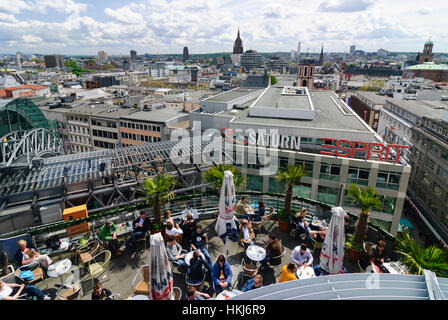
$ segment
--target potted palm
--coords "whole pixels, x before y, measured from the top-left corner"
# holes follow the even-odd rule
[[[219,194],[224,178],[224,172],[229,171],[233,174],[233,178],[236,191],[242,191],[247,183],[244,178],[236,167],[230,164],[220,164],[210,168],[203,173],[203,178],[205,182],[210,183],[211,187]]]
[[[300,165],[291,165],[284,169],[279,169],[275,178],[275,179],[285,187],[285,201],[283,210],[279,210],[279,212],[277,216],[279,224],[279,229],[284,232],[289,233],[291,228],[289,220],[291,213],[293,194],[293,187],[299,185],[302,177],[306,175],[304,168]]]
[[[382,203],[375,190],[374,187],[366,187],[361,189],[356,184],[351,184],[348,189],[348,196],[352,199],[354,203],[360,210],[360,214],[356,223],[352,246],[350,249],[347,249],[347,254],[352,261],[358,261],[362,249],[362,245],[365,237],[368,224],[368,220],[370,213],[371,209],[381,209],[381,205]]]
[[[147,204],[153,206],[153,211],[152,211],[154,219],[151,230],[151,233],[155,233],[159,232],[163,229],[162,214],[162,205],[167,202],[174,198],[174,193],[171,191],[176,183],[176,179],[173,177],[163,172],[158,174],[153,178],[147,178],[143,184],[143,190],[146,195],[141,198],[145,199]]]
[[[432,271],[439,277],[448,277],[448,255],[446,251],[432,244],[429,248],[424,248],[418,244],[415,240],[411,238],[411,237],[408,231],[402,233],[402,235],[397,237],[396,246],[398,250],[396,252],[400,254],[400,262],[407,267],[410,273],[420,275],[424,275],[424,269]]]

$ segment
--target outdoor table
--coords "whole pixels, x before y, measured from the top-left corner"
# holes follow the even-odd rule
[[[312,267],[308,266],[305,269],[302,265],[301,267],[297,269],[296,275],[298,279],[305,279],[312,278],[316,277],[314,270]]]
[[[386,262],[382,265],[392,274],[405,274],[406,272],[405,268],[400,264],[396,262]]]
[[[227,290],[224,290],[216,296],[215,300],[226,300],[226,299],[234,297],[242,293],[241,291],[235,289],[231,291]]]
[[[191,260],[193,256],[193,252],[195,251],[191,251],[187,253],[184,258],[185,262],[189,267],[190,264],[190,260]],[[205,257],[203,253],[200,251],[199,250],[200,254],[200,256],[205,262]]]
[[[51,278],[60,277],[61,283],[62,284],[63,284],[62,275],[70,271],[72,264],[71,260],[69,259],[63,259],[52,264],[48,267],[47,272],[48,277],[53,277]]]
[[[314,220],[310,223],[309,224],[310,228],[313,229],[318,230],[322,227],[325,227],[323,228],[327,229],[327,224],[320,220]]]
[[[246,250],[246,254],[249,259],[256,262],[262,261],[266,256],[266,250],[263,248],[259,246],[255,245],[250,245]]]
[[[198,211],[197,209],[186,209],[182,211],[182,219],[185,220],[186,220],[188,213],[191,213],[193,215],[193,219],[197,219],[199,218]]]
[[[143,295],[135,295],[137,296],[133,296],[132,299],[133,300],[149,300],[149,298],[147,296]]]

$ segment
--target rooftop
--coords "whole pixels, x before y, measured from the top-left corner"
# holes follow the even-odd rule
[[[380,95],[375,92],[363,91],[356,91],[356,95],[361,96],[367,99],[376,105],[384,105],[386,100],[388,97],[385,95]]]
[[[425,117],[423,116],[441,118],[446,109],[448,111],[448,101],[436,101],[414,100],[396,100],[388,99],[387,101],[392,104],[396,105],[419,117]]]
[[[427,63],[419,64],[407,67],[405,70],[443,70],[448,71],[448,65],[444,64],[437,64],[429,62],[425,62]]]
[[[210,102],[230,102],[236,100],[245,96],[251,93],[258,91],[263,92],[259,90],[261,89],[242,88],[238,88],[233,90],[227,91],[211,97],[207,99],[205,99],[205,101]]]
[[[177,108],[162,108],[164,109],[149,111],[141,111],[135,112],[129,115],[121,117],[124,119],[128,119],[145,121],[154,122],[166,123],[168,121],[188,114]]]

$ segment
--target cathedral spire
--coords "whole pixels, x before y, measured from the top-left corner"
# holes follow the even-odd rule
[[[323,53],[323,43],[322,46],[320,55],[319,60],[319,65],[322,66],[323,64],[323,58],[324,60]]]

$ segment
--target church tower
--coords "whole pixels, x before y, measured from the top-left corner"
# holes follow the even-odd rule
[[[424,44],[424,48],[422,53],[419,53],[417,58],[419,64],[423,64],[425,62],[432,62],[433,60],[434,54],[432,53],[433,47],[433,42],[430,40],[429,40]]]
[[[323,65],[324,58],[323,53],[323,44],[321,50],[321,51],[319,59],[319,61],[318,65],[321,66]]]
[[[241,56],[243,53],[244,52],[243,49],[242,41],[240,37],[240,32],[238,28],[238,30],[237,37],[234,43],[233,52],[233,53],[231,56],[232,63],[235,65],[239,65],[240,64]]]
[[[309,58],[305,58],[305,59],[300,60],[298,67],[298,75],[297,86],[306,87],[309,89],[307,90],[312,90],[314,86],[314,79],[315,67],[314,60]]]

